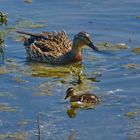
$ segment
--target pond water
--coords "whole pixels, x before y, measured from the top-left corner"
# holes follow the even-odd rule
[[[104,1],[100,0],[73,0],[69,1],[61,0],[47,1],[49,0],[34,0],[30,3],[25,2],[22,0],[0,0],[0,10],[5,13],[8,13],[8,25],[1,27],[9,31],[6,37],[6,47],[4,57],[4,61],[1,61],[0,66],[0,139],[17,139],[38,140],[38,124],[39,126],[41,140],[113,140],[136,140],[140,139],[140,81],[140,57],[139,53],[132,52],[133,48],[140,47],[140,0],[119,0],[115,1],[109,0]],[[14,31],[15,29],[33,32],[40,32],[45,30],[49,31],[56,30],[56,31],[65,30],[72,41],[73,36],[80,31],[86,31],[90,33],[96,44],[103,42],[108,42],[114,44],[125,44],[128,49],[106,49],[105,53],[101,54],[94,52],[89,48],[85,48],[83,52],[83,61],[82,65],[86,68],[86,78],[84,79],[82,84],[76,84],[74,76],[71,73],[71,66],[53,66],[41,63],[28,62],[26,59],[26,54],[23,45],[17,41],[18,36]],[[67,114],[67,110],[69,107],[69,101],[64,101],[65,92],[70,86],[74,86],[78,90],[85,91],[85,89],[95,94],[101,98],[101,102],[93,109],[83,110],[85,109],[77,109],[75,118],[70,118]]]

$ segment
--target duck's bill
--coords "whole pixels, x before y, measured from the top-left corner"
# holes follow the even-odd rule
[[[94,50],[99,52],[99,49],[92,43],[94,42],[91,42],[87,45]]]
[[[67,95],[63,98],[66,100],[69,96]]]

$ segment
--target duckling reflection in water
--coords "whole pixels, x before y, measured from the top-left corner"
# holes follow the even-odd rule
[[[67,115],[71,118],[72,118],[76,117],[77,113],[77,110],[78,108],[74,106],[69,106],[71,107],[67,109]]]
[[[85,109],[91,109],[96,107],[96,106],[100,101],[100,99],[95,95],[88,92],[76,92],[76,90],[72,87],[71,87],[67,89],[65,98],[64,99],[70,98],[70,105],[71,105],[69,109],[67,109],[67,113],[70,118],[74,118],[76,116],[77,110],[78,108]]]

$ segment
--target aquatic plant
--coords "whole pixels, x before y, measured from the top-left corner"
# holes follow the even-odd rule
[[[6,45],[5,46],[6,36],[6,31],[0,31],[0,60],[3,60],[4,58],[5,47]]]
[[[140,16],[139,15],[135,17],[138,19],[140,19]]]
[[[5,103],[0,103],[0,111],[7,112],[16,112],[17,110],[17,108],[15,108]]]
[[[4,41],[0,36],[0,52],[2,55],[3,51],[3,45]]]
[[[2,12],[0,12],[0,25],[4,25],[2,24],[7,25],[8,20],[7,19],[7,14],[5,14]]]
[[[40,114],[38,114],[37,118],[37,122],[38,134],[38,140],[41,140],[41,136],[40,123]]]
[[[129,64],[125,64],[124,67],[124,68],[129,69],[136,69],[137,67],[137,65],[133,63],[127,63]]]
[[[128,118],[133,118],[137,116],[135,115],[139,114],[135,111],[131,111],[133,112],[129,112],[125,113],[125,116]]]
[[[5,66],[1,66],[3,67],[0,67],[0,76],[2,74],[6,74],[10,72],[8,70]]]
[[[0,139],[3,140],[14,140],[12,139],[17,140],[25,140],[25,136],[22,136],[24,135],[18,132],[17,133],[7,134],[0,134]]]
[[[32,0],[24,0],[25,3],[32,3]]]
[[[136,47],[138,48],[134,48],[133,47],[132,52],[136,54],[140,54],[140,47]]]
[[[71,66],[70,69],[71,72],[74,78],[75,81],[76,79],[76,83],[80,84],[84,82],[83,81],[85,76],[85,67],[80,68],[75,67]],[[82,69],[84,68],[84,73],[83,75],[83,70]]]
[[[1,12],[0,13],[0,23],[1,27],[0,36],[0,59],[3,60],[4,58],[5,47],[6,35],[6,30],[2,28],[5,27],[2,25],[7,25],[7,20],[8,22],[7,18],[7,14],[5,14]]]
[[[95,45],[101,50],[105,50],[116,51],[127,49],[128,49],[128,47],[125,43],[121,43],[113,44],[109,42],[100,42]]]
[[[26,29],[29,28],[29,29],[32,28],[30,29],[35,28],[45,28],[46,26],[47,25],[43,22],[39,22],[35,23],[33,21],[23,18],[18,18],[16,22],[16,24],[15,28],[18,30],[20,30],[26,28]]]
[[[74,79],[74,83],[80,84],[85,82],[83,81],[89,80],[93,82],[100,82],[100,80],[97,80],[96,77],[102,75],[100,73],[96,73],[95,71],[94,76],[92,75],[93,76],[90,75],[89,77],[89,74],[86,74],[86,66],[84,65],[81,67],[76,67],[72,66],[70,67],[70,71]]]

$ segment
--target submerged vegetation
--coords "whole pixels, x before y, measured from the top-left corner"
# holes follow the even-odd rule
[[[34,28],[43,28],[47,26],[44,23],[44,21],[42,21],[35,23],[33,21],[25,19],[26,18],[18,18],[16,21],[16,22],[15,26],[10,26],[12,27],[8,26],[7,28],[8,19],[6,18],[8,18],[7,14],[5,14],[2,12],[0,12],[0,60],[4,61],[2,60],[4,60],[4,56],[6,43],[6,36],[9,35],[7,36],[11,38],[15,41],[19,41],[19,37],[16,33],[15,31],[18,30]],[[24,1],[27,2],[32,2],[30,1]]]
[[[30,28],[42,28],[46,27],[46,26],[43,21],[35,23],[33,21],[25,19],[26,18],[18,18],[16,22],[15,28],[16,30],[21,29],[27,28],[25,29]]]
[[[24,134],[21,132],[16,132],[18,133],[8,134],[9,133],[5,134],[0,134],[0,139],[3,140],[25,140],[25,134]]]
[[[80,84],[83,83],[84,78],[85,74],[84,76],[83,73],[82,68],[71,67],[70,70],[74,78],[76,83]]]
[[[9,73],[8,69],[6,67],[2,66],[1,68],[0,66],[0,76],[1,74],[5,74]]]
[[[0,33],[0,59],[2,62],[4,58],[5,46],[6,36],[6,32],[4,28],[4,26],[7,26],[7,20],[8,22],[7,18],[7,14],[5,14],[1,12],[0,13],[0,27],[1,25],[0,30],[1,28]]]
[[[138,48],[133,48],[132,51],[133,52],[136,54],[140,54],[140,47],[136,47]]]
[[[0,25],[7,25],[8,20],[7,19],[7,14],[5,14],[2,12],[0,12]]]
[[[32,0],[24,0],[25,3],[32,3]]]
[[[6,32],[4,31],[0,31],[0,55],[3,55],[5,51],[5,46],[6,36]]]
[[[102,50],[106,50],[117,51],[125,49],[128,49],[128,46],[127,45],[123,43],[113,44],[109,42],[100,42],[96,44],[99,49]]]
[[[1,103],[0,106],[0,113],[1,111],[8,112],[16,112],[18,110],[16,108],[12,107],[7,104],[3,103]]]

